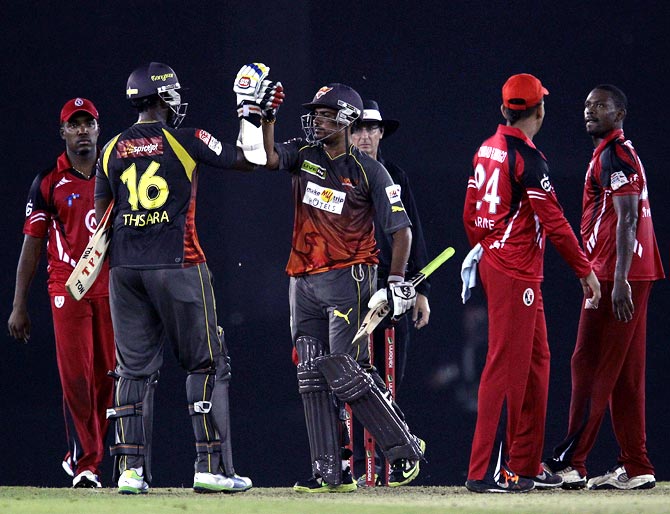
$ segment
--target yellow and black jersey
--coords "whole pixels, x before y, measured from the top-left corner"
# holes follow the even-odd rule
[[[195,228],[195,214],[198,164],[202,163],[219,168],[231,168],[235,160],[236,150],[234,146],[220,142],[204,130],[191,128],[173,129],[161,122],[136,123],[109,141],[102,151],[97,167],[95,198],[113,198],[115,202],[112,236],[109,253],[111,267],[120,266],[146,269],[177,267],[206,261]]]

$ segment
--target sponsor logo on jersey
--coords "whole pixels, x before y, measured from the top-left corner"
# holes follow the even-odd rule
[[[397,184],[393,184],[385,188],[386,193],[390,203],[392,204],[401,201],[401,186]]]
[[[552,188],[552,186],[550,182],[550,180],[547,174],[544,174],[541,180],[540,179],[540,184],[543,190],[547,192],[551,192]]]
[[[208,148],[218,155],[220,155],[222,151],[222,145],[219,141],[206,131],[199,129],[196,132],[196,136],[208,146]]]
[[[523,303],[527,306],[531,306],[533,303],[535,294],[533,289],[531,288],[527,288],[523,293],[522,297],[523,301]]]
[[[351,178],[345,177],[340,176],[340,178],[342,186],[347,188],[354,189],[356,186],[358,182],[357,180],[352,180]]]
[[[65,296],[55,296],[54,299],[54,303],[55,307],[59,309],[63,307],[65,298],[63,297]]]
[[[309,181],[307,185],[303,199],[303,203],[322,210],[336,214],[341,214],[346,198],[346,193],[321,186]]]
[[[88,231],[92,234],[94,233],[97,227],[97,222],[95,216],[95,209],[90,209],[85,216],[85,225]]]
[[[154,137],[150,138],[142,138],[119,141],[116,145],[116,154],[118,158],[135,158],[163,154],[163,141],[162,137]]]
[[[33,208],[33,204],[32,200],[29,200],[26,205],[25,212],[25,216],[28,217],[32,214]]]
[[[328,92],[332,90],[332,87],[322,86],[317,92],[315,96],[315,99],[319,99],[324,95],[328,93]]]
[[[610,179],[611,185],[611,189],[615,191],[626,184],[630,182],[623,171],[618,171],[613,173],[612,174]]]
[[[325,179],[326,175],[326,170],[319,165],[311,162],[307,160],[304,160],[301,166],[301,170],[312,175],[316,176],[321,179]]]
[[[397,206],[393,205],[392,208],[392,212],[404,212],[405,210],[403,206]]]

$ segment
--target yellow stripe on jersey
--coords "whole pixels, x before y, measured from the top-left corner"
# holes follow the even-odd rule
[[[165,129],[162,129],[165,136],[169,144],[182,164],[184,168],[189,181],[192,181],[192,176],[196,166],[195,160],[191,157],[183,146],[178,142],[176,138]]]
[[[366,184],[369,188],[369,183],[367,175],[363,166],[358,160],[351,150],[352,146],[350,149],[349,155],[352,157],[359,167],[361,171],[366,182]]]
[[[109,177],[108,168],[108,163],[111,155],[111,151],[113,150],[115,146],[117,141],[121,134],[119,134],[111,140],[106,147],[102,156],[102,165],[103,171],[107,177]]]

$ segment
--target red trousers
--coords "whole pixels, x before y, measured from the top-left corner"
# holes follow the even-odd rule
[[[51,297],[51,304],[54,326],[58,367],[63,393],[63,404],[70,455],[77,460],[75,475],[87,469],[99,475],[99,467],[105,452],[104,444],[107,430],[106,409],[111,406],[114,382],[106,373],[115,367],[115,346],[108,297],[76,300],[66,295]]]
[[[602,298],[598,310],[582,309],[575,349],[571,360],[572,378],[572,391],[567,439],[557,448],[563,448],[554,457],[566,453],[565,461],[586,477],[586,459],[594,444],[606,410],[609,405],[614,433],[620,448],[618,463],[624,465],[629,476],[655,473],[647,454],[645,419],[645,371],[647,308],[652,282],[630,281],[635,311],[633,319],[627,323],[617,321],[614,316],[611,302],[612,282],[601,281]]]
[[[485,255],[479,266],[479,272],[488,302],[488,352],[480,381],[478,397],[478,413],[471,453],[468,475],[469,480],[493,479],[500,465],[507,465],[518,474],[532,477],[540,473],[548,393],[550,356],[540,283],[512,278],[492,268]]]

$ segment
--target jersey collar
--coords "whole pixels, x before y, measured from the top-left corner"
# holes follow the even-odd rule
[[[498,127],[498,133],[504,135],[512,136],[523,140],[526,144],[536,150],[536,147],[531,139],[520,129],[511,126],[499,124]]]

